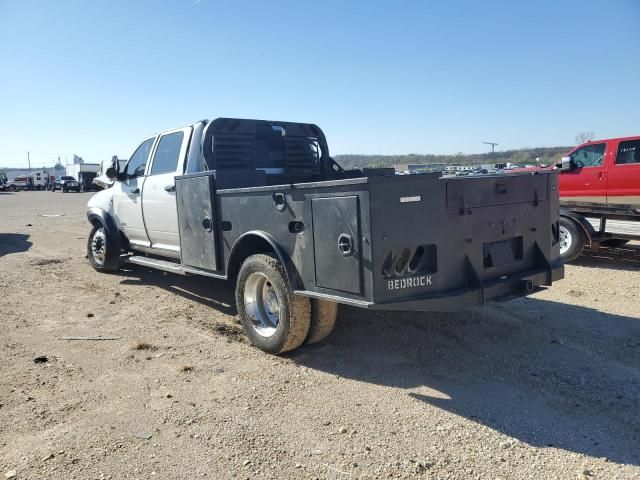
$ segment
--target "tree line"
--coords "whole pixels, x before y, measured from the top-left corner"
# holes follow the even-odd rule
[[[509,162],[516,165],[536,164],[538,159],[540,163],[547,165],[560,160],[562,156],[573,147],[543,147],[509,150],[492,153],[474,154],[464,154],[460,153],[447,155],[425,154],[390,155],[370,155],[358,154],[334,155],[336,162],[346,169],[370,167],[390,167],[405,166],[409,164],[430,164],[473,165]]]

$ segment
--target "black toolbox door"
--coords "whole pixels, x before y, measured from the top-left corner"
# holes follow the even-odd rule
[[[181,258],[183,265],[211,271],[218,270],[216,243],[216,228],[217,224],[215,204],[215,188],[213,174],[199,174],[178,177],[176,179],[178,221],[179,225]]]
[[[344,197],[322,198],[312,198],[313,226],[316,284],[319,287],[357,294],[361,293],[361,258],[359,204],[357,195]]]

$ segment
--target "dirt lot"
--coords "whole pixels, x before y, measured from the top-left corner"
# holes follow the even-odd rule
[[[235,478],[314,479],[387,478],[577,479],[640,478],[640,246],[586,256],[567,268],[567,278],[552,289],[521,300],[458,314],[380,314],[342,307],[338,327],[327,341],[280,358],[263,354],[245,343],[235,319],[231,285],[197,277],[185,278],[134,267],[110,276],[93,272],[84,257],[88,227],[83,210],[89,194],[22,192],[0,195],[0,475],[15,473],[16,478],[119,478]],[[112,336],[116,341],[64,341],[64,336]]]

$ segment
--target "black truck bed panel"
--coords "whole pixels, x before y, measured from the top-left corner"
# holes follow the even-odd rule
[[[369,177],[312,183],[215,190],[215,181],[211,183],[212,200],[216,207],[219,274],[225,274],[233,246],[249,232],[266,232],[275,240],[295,271],[293,288],[306,294],[374,308],[421,309],[453,310],[515,292],[520,288],[547,284],[562,275],[557,239],[553,238],[551,225],[558,220],[557,175],[545,173],[459,179],[425,175]],[[189,175],[178,181],[178,196],[187,191]]]
[[[536,175],[500,177],[422,179],[413,177],[403,183],[390,182],[386,179],[374,179],[371,184],[371,204],[374,284],[376,302],[407,300],[424,295],[442,294],[458,289],[471,289],[498,281],[508,281],[521,273],[548,269],[550,264],[559,254],[557,239],[552,238],[550,223],[558,220],[557,203],[549,200],[549,191],[557,187],[557,175]]]

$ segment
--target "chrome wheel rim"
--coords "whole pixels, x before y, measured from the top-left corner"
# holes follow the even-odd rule
[[[91,241],[91,252],[94,260],[96,264],[100,266],[104,265],[106,254],[106,236],[104,232],[103,228],[99,228],[95,232]]]
[[[570,248],[572,244],[572,237],[568,230],[564,227],[560,225],[560,251],[561,255],[566,253]]]
[[[244,292],[244,302],[245,312],[254,330],[261,336],[266,337],[270,337],[275,334],[279,323],[280,313],[280,301],[272,284],[268,278],[262,273],[257,272],[251,274],[246,280]]]

